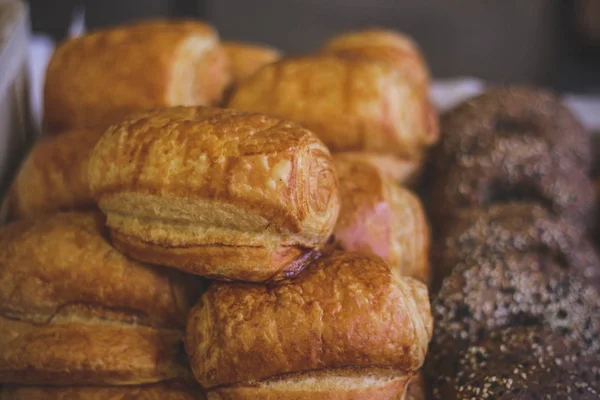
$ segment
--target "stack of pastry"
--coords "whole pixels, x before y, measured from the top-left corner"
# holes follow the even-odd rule
[[[401,183],[413,181],[420,171],[426,151],[438,138],[437,116],[429,100],[429,75],[427,67],[416,45],[408,37],[392,31],[372,29],[340,35],[327,42],[319,52],[311,55],[284,58],[262,68],[239,84],[228,103],[229,107],[246,111],[268,113],[300,123],[317,134],[336,156],[354,160],[358,159],[368,162],[393,179]]]
[[[589,135],[555,96],[544,91],[515,87],[493,89],[461,105],[447,114],[442,121],[443,140],[434,158],[435,169],[431,211],[439,227],[435,247],[435,290],[439,289],[432,304],[436,330],[427,367],[434,399],[509,398],[597,398],[600,387],[600,295],[600,261],[586,235],[594,210],[594,188],[588,176],[591,160]]]
[[[11,187],[9,200],[12,222],[0,230],[0,378],[2,399],[191,399],[207,397],[211,399],[399,399],[424,362],[433,327],[426,284],[429,271],[428,252],[429,232],[420,201],[364,157],[334,159],[322,138],[299,124],[273,116],[204,106],[217,103],[227,90],[241,91],[277,57],[276,53],[247,65],[234,60],[236,51],[256,52],[237,44],[221,47],[212,28],[195,22],[154,22],[89,34],[61,45],[50,63],[46,85],[46,128],[52,133],[33,149]],[[409,73],[375,60],[367,69],[386,71],[386,78],[374,74],[364,82],[398,85],[398,94],[408,86]],[[391,124],[389,119],[381,122],[373,137],[407,135],[415,139],[426,133]],[[395,96],[377,113],[398,112]],[[371,132],[363,119],[349,119],[364,135]],[[338,122],[330,113],[320,126],[334,130]],[[420,387],[413,387],[410,394],[417,397]],[[420,138],[415,151],[425,150]]]

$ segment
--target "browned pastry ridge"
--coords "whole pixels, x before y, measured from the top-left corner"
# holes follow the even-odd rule
[[[93,149],[102,134],[102,130],[95,130],[77,129],[62,133],[60,135],[44,138],[35,145],[25,160],[12,184],[8,196],[10,217],[14,219],[32,217],[53,211],[75,209],[91,209],[96,206],[90,192],[87,178],[88,160]]]
[[[230,79],[226,56],[219,44],[216,32],[207,24],[189,21],[153,21],[95,32],[67,41],[59,46],[52,57],[47,68],[44,92],[44,125],[50,131],[81,127],[106,127],[131,113],[151,108],[182,105],[217,105]]]
[[[281,58],[281,53],[276,49],[263,45],[259,45],[247,43],[227,41],[229,42],[223,42],[222,46],[228,58],[234,84],[249,77],[262,67],[276,61]]]
[[[159,383],[150,385],[110,387],[96,386],[81,386],[63,387],[41,386],[17,386],[11,385],[0,388],[0,400],[198,400],[203,398],[200,390],[194,387],[172,384]]]
[[[240,84],[233,94],[228,107],[247,111],[268,113],[300,123],[317,134],[333,152],[366,152],[389,157],[390,155],[412,160],[420,160],[424,151],[437,139],[437,117],[422,89],[406,79],[405,75],[393,63],[377,62],[359,57],[341,57],[335,54],[320,54],[312,56],[286,58],[264,67]]]
[[[64,213],[33,220],[17,221],[0,230],[0,383],[43,385],[72,384],[82,385],[143,384],[175,379],[187,379],[189,373],[180,353],[183,327],[190,305],[200,293],[200,282],[193,278],[185,277],[177,271],[141,264],[128,259],[113,249],[103,235],[103,220],[98,213]]]
[[[338,253],[320,259],[294,279],[267,286],[244,283],[213,283],[189,315],[185,345],[195,377],[209,392],[209,399],[255,399],[267,394],[277,399],[370,399],[397,399],[404,391],[407,382],[423,363],[432,331],[432,323],[426,286],[411,278],[397,276],[380,258],[351,253]]]
[[[379,28],[370,28],[363,30],[343,33],[327,41],[322,48],[323,52],[335,54],[347,57],[356,57],[369,59],[379,62],[386,62],[391,63],[402,70],[407,80],[428,91],[430,77],[429,70],[418,46],[411,38],[401,33],[391,30]]]
[[[427,283],[429,282],[429,251],[430,235],[428,223],[421,203],[416,195],[393,182],[368,163],[342,158],[337,158],[334,154],[334,163],[339,180],[341,207],[334,234],[336,242],[345,250],[378,255],[390,264],[400,275],[413,277]]]
[[[295,124],[272,117],[229,110],[196,107],[180,107],[139,114],[109,129],[98,143],[90,160],[89,179],[92,191],[107,219],[113,242],[118,249],[139,260],[178,268],[192,273],[215,278],[262,281],[296,275],[327,241],[333,230],[339,211],[338,182],[328,149],[314,134]]]

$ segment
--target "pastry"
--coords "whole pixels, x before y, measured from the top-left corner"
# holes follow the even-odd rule
[[[367,163],[378,170],[383,175],[397,183],[403,186],[410,187],[415,186],[420,177],[422,168],[422,160],[416,159],[413,160],[392,155],[379,155],[375,153],[357,152],[349,152],[335,153],[335,158],[341,160],[346,160],[349,162],[354,162]]]
[[[200,389],[188,386],[161,383],[161,384],[144,385],[136,386],[114,386],[110,387],[98,386],[72,386],[68,387],[52,386],[15,386],[13,385],[0,388],[0,400],[122,400],[197,400],[203,398]]]
[[[343,33],[331,39],[322,47],[322,51],[346,57],[357,57],[370,59],[380,62],[385,62],[394,64],[403,71],[407,80],[428,90],[429,84],[429,71],[421,52],[416,43],[409,37],[401,33],[392,30],[380,28],[371,28],[362,30]]]
[[[96,206],[90,192],[87,177],[87,170],[89,157],[93,149],[103,132],[101,130],[75,129],[56,136],[45,137],[36,144],[26,158],[11,186],[8,197],[11,218],[30,218],[46,213],[60,210],[81,209],[90,209]]]
[[[406,400],[428,400],[427,394],[426,385],[425,379],[422,373],[418,373],[409,383],[407,388],[406,395]]]
[[[317,134],[333,152],[359,152],[372,153],[377,156],[395,156],[411,160],[420,160],[424,151],[437,140],[437,117],[427,98],[422,95],[423,91],[411,82],[392,64],[375,62],[367,59],[321,54],[312,56],[286,58],[262,68],[254,75],[240,83],[229,102],[229,107],[246,111],[268,113],[300,123]]]
[[[190,273],[221,279],[263,281],[295,276],[327,242],[333,230],[339,209],[338,183],[329,151],[315,135],[298,125],[272,117],[229,110],[195,107],[181,107],[142,113],[110,128],[97,145],[90,159],[89,178],[92,192],[101,210],[105,213],[113,242],[120,251],[138,260],[174,267]]]
[[[219,39],[213,28],[200,22],[184,21],[152,21],[95,32],[66,41],[57,48],[48,65],[44,91],[44,126],[51,131],[84,127],[106,127],[121,120],[130,113],[152,108],[182,105],[207,105],[218,104],[230,79],[226,56],[219,44]]]
[[[191,312],[187,325],[185,346],[195,378],[206,389],[210,399],[249,399],[264,398],[291,399],[399,399],[404,392],[407,382],[423,363],[432,330],[429,302],[425,285],[411,278],[399,277],[380,259],[353,253],[338,253],[320,259],[295,279],[266,286],[243,283],[213,283]]]
[[[368,163],[343,159],[337,159],[334,155],[334,163],[339,181],[341,204],[340,214],[334,231],[335,239],[343,250],[378,255],[389,263],[391,267],[401,275],[413,277],[427,283],[429,279],[429,250],[430,236],[428,223],[420,201],[417,196],[393,182]]]
[[[200,295],[201,281],[185,277],[177,271],[146,265],[130,260],[113,249],[104,236],[102,219],[99,214],[74,212],[15,222],[0,230],[0,383],[35,385],[134,385],[189,378],[189,373],[181,354],[183,329],[190,305]]]
[[[252,75],[263,66],[276,61],[281,57],[281,53],[276,49],[262,45],[257,45],[253,44],[229,41],[222,44],[223,48],[229,60],[233,82],[238,82],[243,80]]]

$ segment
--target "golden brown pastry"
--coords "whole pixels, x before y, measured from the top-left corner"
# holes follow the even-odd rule
[[[90,161],[89,178],[92,191],[107,219],[113,242],[124,253],[139,260],[173,267],[196,274],[216,278],[262,281],[292,276],[299,272],[326,242],[333,230],[339,209],[338,184],[329,151],[315,135],[298,125],[272,117],[227,110],[197,107],[179,107],[140,114],[110,128],[96,146]]]
[[[332,152],[361,152],[374,153],[378,156],[396,156],[411,160],[420,160],[425,149],[437,140],[437,117],[422,89],[407,80],[401,70],[391,63],[375,62],[369,59],[322,54],[295,58],[288,58],[261,68],[258,72],[239,84],[229,103],[229,107],[246,111],[268,113],[300,123],[317,134],[328,145]]]
[[[339,160],[344,160],[351,162],[365,163],[377,169],[379,173],[398,184],[407,187],[412,187],[417,183],[422,171],[422,160],[415,159],[413,160],[390,155],[377,155],[376,153],[356,152],[343,152],[341,153],[335,153],[334,157]]]
[[[352,253],[338,253],[320,259],[296,278],[268,286],[245,283],[213,283],[190,313],[187,326],[185,346],[195,378],[206,389],[210,399],[254,399],[259,398],[294,399],[396,399],[401,397],[407,382],[423,363],[432,331],[432,323],[426,286],[414,279],[397,275],[379,258]]]
[[[21,220],[4,227],[0,232],[0,383],[45,385],[70,384],[144,384],[188,377],[188,369],[181,360],[180,352],[183,327],[190,305],[200,293],[199,283],[173,270],[146,265],[130,260],[113,249],[103,235],[103,220],[99,214],[74,212],[49,216],[34,220]]]
[[[158,384],[135,386],[114,386],[110,387],[98,386],[81,386],[63,387],[41,386],[7,386],[0,389],[0,400],[198,400],[203,398],[199,389],[192,387],[181,385],[159,383]]]
[[[334,163],[339,181],[341,204],[340,214],[334,232],[335,240],[344,250],[378,255],[401,275],[415,278],[427,283],[429,279],[429,254],[430,232],[424,209],[418,197],[408,190],[401,187],[389,179],[368,163],[355,160],[338,159],[334,155]]]
[[[281,58],[281,53],[276,49],[262,45],[258,45],[247,43],[233,42],[224,42],[222,46],[229,60],[229,64],[231,69],[231,74],[234,82],[238,82],[252,75],[263,66],[276,61]]]
[[[406,395],[406,400],[427,400],[427,393],[425,385],[425,379],[422,373],[420,371],[409,383],[407,388]]]
[[[130,113],[151,108],[180,105],[210,105],[219,103],[224,90],[230,79],[226,56],[219,44],[218,36],[211,26],[199,22],[183,21],[153,21],[91,33],[82,37],[68,40],[57,48],[48,65],[44,93],[44,116],[46,129],[59,130],[77,127],[106,127],[120,120]]]
[[[401,33],[386,29],[378,28],[372,28],[363,30],[343,33],[329,40],[322,48],[323,52],[331,53],[343,56],[365,58],[376,61],[392,63],[401,69],[408,81],[428,89],[429,83],[429,70],[417,44],[409,37]]]
[[[96,206],[90,192],[87,177],[87,172],[89,157],[95,145],[102,134],[102,130],[95,130],[77,129],[66,132],[56,136],[46,137],[35,145],[25,160],[12,184],[8,197],[11,218],[34,217],[41,214],[53,211],[75,209],[90,209]]]

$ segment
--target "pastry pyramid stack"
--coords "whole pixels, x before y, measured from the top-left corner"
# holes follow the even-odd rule
[[[88,34],[60,45],[49,64],[45,92],[45,126],[49,135],[35,146],[12,185],[8,199],[12,220],[0,233],[0,399],[195,399],[376,399],[400,399],[424,362],[433,328],[426,283],[429,279],[429,228],[417,196],[397,184],[418,173],[427,148],[437,139],[437,122],[427,96],[429,75],[414,43],[398,33],[378,30],[351,33],[334,39],[313,56],[280,59],[278,52],[231,42],[222,46],[211,26],[191,21],[155,21]]]

